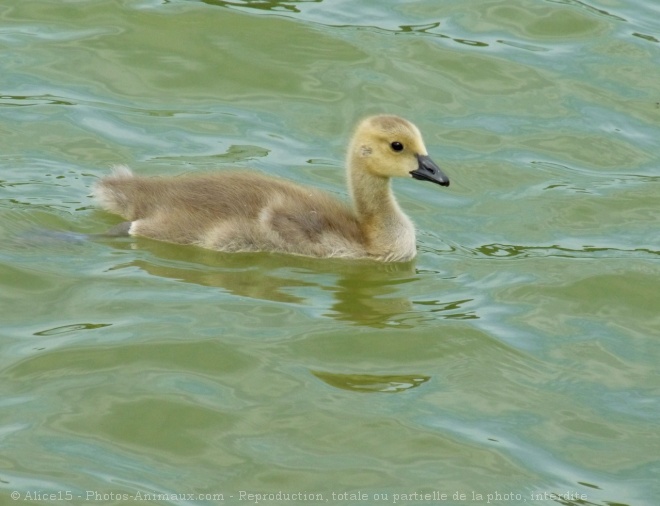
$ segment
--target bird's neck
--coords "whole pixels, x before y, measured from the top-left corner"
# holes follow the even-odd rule
[[[392,260],[408,260],[415,255],[415,231],[412,222],[402,211],[392,193],[390,179],[372,174],[358,166],[349,164],[348,174],[349,182],[349,188],[356,214],[361,229],[367,242],[367,246],[375,256],[385,256]]]

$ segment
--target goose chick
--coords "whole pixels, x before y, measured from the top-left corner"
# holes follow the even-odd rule
[[[183,244],[193,244],[215,250],[231,252],[268,251],[319,257],[365,258],[389,262],[411,260],[416,254],[415,231],[413,224],[400,208],[391,191],[390,177],[411,177],[448,187],[449,179],[429,157],[419,130],[407,120],[395,116],[381,115],[366,118],[358,126],[349,145],[347,161],[348,184],[353,206],[349,206],[325,192],[288,181],[252,172],[233,172],[175,177],[147,178],[134,176],[127,167],[117,167],[113,174],[102,179],[95,185],[94,194],[102,207],[130,221],[114,228],[132,235]]]

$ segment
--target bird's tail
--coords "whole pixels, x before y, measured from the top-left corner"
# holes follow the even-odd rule
[[[127,219],[133,219],[135,212],[134,206],[132,201],[129,197],[135,178],[130,169],[124,165],[114,166],[112,174],[103,178],[94,185],[93,191],[93,195],[102,208],[108,211],[121,216]]]

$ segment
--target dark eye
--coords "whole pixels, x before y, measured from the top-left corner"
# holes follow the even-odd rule
[[[396,141],[391,143],[391,147],[394,151],[399,152],[403,150],[404,148],[403,144],[400,142]]]

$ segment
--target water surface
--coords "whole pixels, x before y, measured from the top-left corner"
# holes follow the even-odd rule
[[[652,0],[399,2],[338,1],[119,1],[5,0],[0,11],[0,238],[1,330],[0,495],[52,505],[51,493],[70,504],[129,504],[157,493],[151,504],[252,504],[259,494],[276,494],[264,504],[311,503],[319,497],[331,504],[469,504],[654,505],[658,500],[660,280],[659,258],[660,10]],[[373,112],[397,113],[414,121],[424,133],[429,152],[452,178],[448,189],[412,181],[396,181],[398,201],[418,226],[419,257],[413,263],[394,265],[315,260],[267,254],[229,255],[146,240],[88,240],[82,234],[101,232],[119,221],[93,207],[90,186],[114,164],[126,163],[145,176],[248,167],[324,188],[344,198],[343,161],[346,141],[356,119]]]

